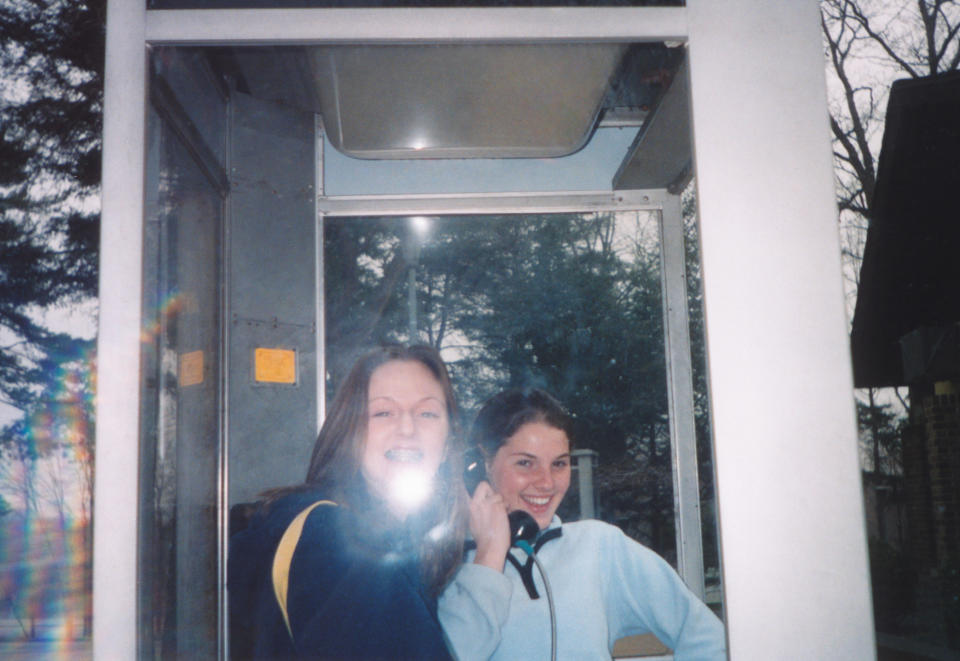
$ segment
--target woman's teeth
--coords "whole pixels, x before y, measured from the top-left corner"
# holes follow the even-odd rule
[[[551,497],[542,497],[526,496],[522,496],[522,499],[532,505],[538,507],[542,507],[546,505],[551,501]]]
[[[423,451],[416,449],[407,449],[397,448],[388,450],[385,454],[387,460],[404,463],[419,463],[423,457]]]

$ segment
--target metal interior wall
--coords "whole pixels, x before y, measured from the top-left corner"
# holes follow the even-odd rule
[[[302,483],[317,428],[316,260],[315,247],[314,116],[236,93],[232,97],[230,194],[228,323],[230,327],[229,364],[229,506],[254,501],[265,488]],[[286,349],[296,351],[296,383],[290,384],[255,382],[252,359],[256,347]]]

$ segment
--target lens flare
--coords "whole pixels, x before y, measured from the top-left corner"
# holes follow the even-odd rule
[[[141,336],[141,341],[148,344],[155,341],[160,335],[165,325],[180,312],[186,310],[196,311],[197,305],[195,300],[187,294],[174,291],[166,296],[160,303],[158,308],[152,316],[145,315]]]
[[[46,386],[36,396],[23,418],[5,428],[8,442],[4,455],[8,480],[17,485],[18,498],[9,498],[10,513],[0,518],[0,556],[7,568],[0,572],[0,594],[7,598],[10,611],[24,627],[24,638],[35,636],[54,659],[61,649],[66,655],[70,642],[90,633],[90,515],[93,475],[93,416],[95,381],[95,347],[93,341],[76,341],[61,345],[61,351],[43,363]]]
[[[387,497],[392,505],[398,510],[408,513],[414,512],[422,506],[430,497],[433,487],[432,477],[421,470],[414,468],[402,469],[391,479],[388,490]]]

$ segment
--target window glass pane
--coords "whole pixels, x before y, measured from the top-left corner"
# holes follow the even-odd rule
[[[220,242],[223,206],[220,191],[211,182],[209,157],[204,168],[196,156],[206,150],[186,143],[192,107],[154,97],[156,111],[150,114],[149,128],[145,252],[143,373],[140,492],[140,623],[141,651],[145,658],[216,658],[218,610],[218,491],[220,391]]]
[[[385,341],[422,342],[438,346],[449,363],[463,408],[471,414],[485,398],[507,387],[541,387],[553,393],[576,415],[579,429],[576,448],[597,452],[593,471],[596,511],[583,513],[615,523],[631,535],[675,562],[674,517],[663,332],[658,221],[649,211],[614,213],[459,217],[331,218],[324,222],[324,254],[327,386],[331,397],[357,354],[372,344]],[[559,515],[566,520],[581,518],[577,479]]]
[[[701,496],[700,502],[706,603],[720,615],[723,608],[717,513],[714,476],[713,448],[708,385],[702,279],[694,182],[692,180],[682,195],[682,208],[685,243],[685,266],[692,369],[697,461]]]

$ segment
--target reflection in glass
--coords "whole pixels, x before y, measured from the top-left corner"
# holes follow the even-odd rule
[[[555,394],[576,414],[579,427],[578,448],[597,451],[595,516],[619,525],[629,534],[675,562],[674,517],[662,313],[659,232],[656,215],[645,212],[463,217],[325,219],[324,254],[327,384],[331,396],[357,353],[370,344],[386,341],[425,342],[440,348],[449,364],[464,408],[471,412],[489,395],[509,386],[538,386]],[[580,518],[580,500],[574,488],[564,505],[560,517],[569,520]]]
[[[722,619],[723,611],[716,501],[714,486],[713,452],[706,354],[706,344],[703,302],[702,277],[694,181],[691,181],[681,196],[685,243],[685,265],[693,386],[693,401],[696,436],[696,453],[701,496],[700,500],[703,561],[705,580],[705,601]]]
[[[148,189],[144,299],[144,368],[141,465],[140,633],[142,654],[147,658],[215,658],[217,638],[217,514],[219,391],[219,246],[222,201],[189,153],[157,115],[151,115],[151,142],[156,188]]]

